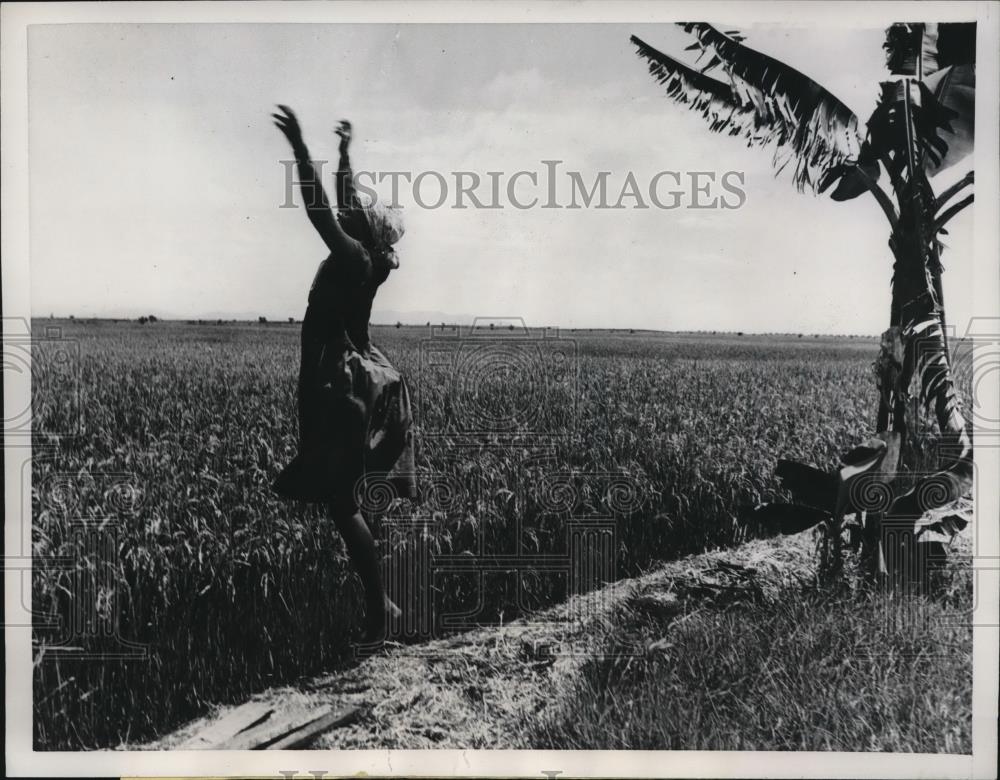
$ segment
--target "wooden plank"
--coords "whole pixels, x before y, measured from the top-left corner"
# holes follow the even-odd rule
[[[266,719],[259,722],[252,727],[238,732],[216,746],[220,750],[248,750],[259,749],[284,735],[299,725],[310,721],[321,713],[322,709],[312,706],[283,704]]]
[[[307,743],[325,731],[354,720],[360,709],[356,707],[344,706],[332,708],[301,705],[286,706],[270,712],[267,717],[256,722],[250,727],[241,730],[223,741],[212,746],[217,749],[232,750],[293,749]]]
[[[300,749],[306,746],[319,736],[328,731],[348,724],[356,720],[361,711],[361,707],[349,706],[342,706],[330,710],[317,718],[294,729],[276,741],[264,747],[269,750],[277,750]]]
[[[273,709],[270,705],[260,702],[249,702],[230,711],[204,729],[179,745],[178,749],[184,750],[197,749],[218,749],[227,741],[232,739],[238,734],[255,728],[261,723],[270,718],[273,713]]]

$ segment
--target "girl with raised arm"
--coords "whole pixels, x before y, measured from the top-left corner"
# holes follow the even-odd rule
[[[348,153],[352,130],[349,122],[341,122],[336,131],[340,138],[340,163],[337,175],[338,212],[335,217],[303,139],[297,118],[288,106],[279,105],[280,112],[271,115],[292,146],[308,217],[330,251],[313,278],[301,331],[301,362],[298,386],[299,452],[277,479],[273,488],[283,497],[326,505],[363,583],[366,603],[365,643],[378,643],[385,638],[387,617],[399,615],[399,610],[385,594],[374,539],[359,510],[358,495],[363,495],[368,474],[392,481],[397,496],[415,498],[411,407],[406,383],[382,353],[370,343],[368,327],[373,300],[378,288],[398,264],[393,246],[404,233],[395,209],[360,199],[355,191]]]

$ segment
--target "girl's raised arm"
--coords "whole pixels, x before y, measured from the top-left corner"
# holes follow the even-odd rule
[[[352,124],[347,120],[341,120],[334,132],[340,137],[339,150],[339,163],[336,178],[336,184],[338,208],[342,211],[358,208],[362,205],[358,202],[349,155],[349,147],[352,137]]]
[[[332,253],[341,256],[349,250],[353,241],[344,232],[333,215],[329,201],[303,139],[300,126],[296,117],[290,108],[284,105],[278,105],[280,113],[272,114],[276,125],[288,139],[295,154],[301,190],[309,219]]]

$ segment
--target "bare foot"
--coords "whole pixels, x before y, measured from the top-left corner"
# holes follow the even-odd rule
[[[384,608],[387,619],[399,619],[402,615],[402,611],[387,595],[384,599]]]

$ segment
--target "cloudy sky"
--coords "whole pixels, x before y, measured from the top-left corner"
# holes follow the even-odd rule
[[[633,33],[668,51],[682,50],[685,36],[671,25],[92,25],[34,25],[29,30],[30,218],[32,304],[34,315],[127,316],[153,311],[178,316],[301,316],[309,283],[325,248],[300,209],[284,209],[286,142],[268,118],[274,103],[288,103],[299,113],[314,158],[336,159],[335,121],[347,117],[356,125],[355,167],[371,171],[544,173],[543,160],[558,160],[588,181],[607,170],[613,200],[630,170],[643,187],[657,171],[742,171],[747,201],[741,209],[612,210],[419,208],[404,182],[399,197],[407,213],[407,234],[399,246],[401,266],[379,292],[375,314],[434,311],[453,315],[523,317],[531,325],[845,333],[877,333],[887,325],[891,264],[884,216],[868,196],[843,205],[796,190],[786,175],[774,178],[769,153],[708,132],[700,119],[665,99],[628,42]],[[883,70],[882,30],[791,30],[743,27],[748,44],[787,61],[825,85],[864,118],[870,114]],[[953,221],[944,277],[951,322],[970,316],[973,209]],[[438,199],[433,180],[422,191],[425,203]]]

